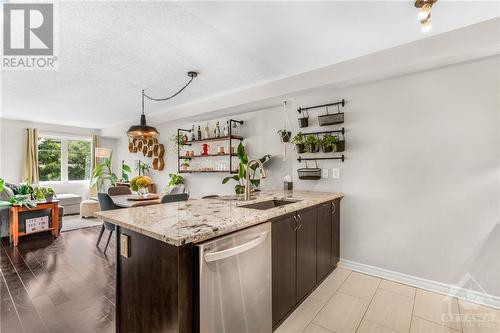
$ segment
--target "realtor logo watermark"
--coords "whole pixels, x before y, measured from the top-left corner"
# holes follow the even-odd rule
[[[57,69],[57,55],[55,54],[54,3],[5,3],[3,6],[3,53],[2,68],[14,70],[46,70]]]

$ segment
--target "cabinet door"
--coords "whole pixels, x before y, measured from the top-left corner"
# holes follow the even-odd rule
[[[314,208],[300,211],[297,214],[300,224],[297,230],[297,301],[301,300],[316,284],[316,251],[317,213],[317,209],[315,206]]]
[[[340,258],[340,199],[337,199],[332,202],[332,266],[336,266]]]
[[[329,202],[318,206],[317,233],[317,280],[318,284],[333,268],[332,251],[332,235],[333,237],[332,228],[332,203]]]
[[[272,222],[272,318],[273,326],[277,324],[293,307],[296,303],[296,230],[295,216],[292,215]]]

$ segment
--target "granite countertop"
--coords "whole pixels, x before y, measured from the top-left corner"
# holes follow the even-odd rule
[[[159,240],[175,246],[200,242],[241,229],[264,222],[277,217],[339,198],[344,196],[340,193],[335,193],[300,191],[285,191],[281,190],[260,192],[252,196],[252,201],[231,200],[223,197],[214,199],[195,199],[187,201],[97,212],[96,216],[119,226]],[[239,206],[273,199],[282,199],[296,202],[282,206],[265,210],[261,210],[239,207]]]

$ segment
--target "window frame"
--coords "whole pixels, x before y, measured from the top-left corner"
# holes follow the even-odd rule
[[[61,180],[57,181],[39,181],[39,184],[48,186],[53,185],[62,185],[66,184],[70,185],[81,184],[86,184],[92,179],[78,180],[68,180],[68,159],[69,155],[68,148],[68,141],[83,141],[90,142],[91,146],[91,157],[93,148],[94,150],[92,137],[86,136],[82,136],[67,134],[60,134],[47,132],[43,132],[38,134],[38,139],[42,138],[45,139],[61,140]],[[38,149],[37,152],[38,155]]]

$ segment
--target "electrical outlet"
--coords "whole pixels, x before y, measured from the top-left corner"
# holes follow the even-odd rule
[[[332,171],[332,178],[335,179],[340,179],[340,169],[338,168],[333,168]]]
[[[328,169],[322,169],[322,178],[328,178]]]

